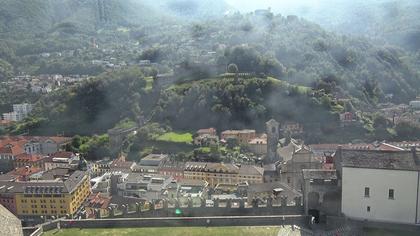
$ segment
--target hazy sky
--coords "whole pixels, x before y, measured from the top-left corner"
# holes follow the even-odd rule
[[[322,12],[325,10],[331,11],[331,9],[335,10],[344,11],[357,5],[362,7],[366,5],[373,4],[381,4],[386,2],[395,1],[401,1],[399,0],[224,0],[229,4],[239,10],[243,12],[249,12],[258,9],[271,7],[275,13],[286,14],[304,14],[309,11],[314,12]],[[420,0],[404,0],[404,2],[410,2],[420,1]]]
[[[290,10],[294,8],[308,7],[315,8],[319,6],[322,0],[226,0],[229,4],[242,11],[251,11],[260,8],[265,8],[272,7],[273,11],[280,12],[284,10]]]

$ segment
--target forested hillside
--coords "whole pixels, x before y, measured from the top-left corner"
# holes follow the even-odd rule
[[[308,132],[312,135],[316,132],[330,132],[338,127],[338,113],[345,110],[346,104],[335,103],[327,95],[315,97],[310,88],[296,86],[271,78],[215,78],[179,84],[163,90],[159,96],[155,91],[146,91],[142,73],[136,68],[103,75],[81,86],[57,93],[40,100],[37,106],[36,115],[20,126],[16,126],[14,132],[18,133],[29,129],[31,133],[42,134],[64,133],[70,135],[82,134],[89,135],[104,133],[121,121],[127,119],[137,121],[138,117],[146,115],[153,121],[177,130],[194,130],[204,127],[214,126],[220,130],[232,128],[252,128],[263,130],[265,121],[273,117],[279,120],[293,120],[312,125]],[[324,124],[327,120],[328,125]]]
[[[144,91],[146,83],[141,72],[137,69],[132,69],[117,72],[110,74],[104,74],[95,79],[89,81],[81,86],[77,86],[58,91],[43,98],[36,104],[37,106],[33,117],[21,125],[16,126],[14,132],[18,133],[29,129],[31,133],[46,134],[63,133],[69,135],[81,134],[85,135],[100,134],[105,132],[121,120],[127,117],[133,119],[142,114],[139,105],[142,100],[146,99]]]
[[[7,131],[17,134],[28,131],[39,134],[102,134],[122,120],[128,119],[137,122],[141,116],[179,130],[191,130],[211,126],[221,129],[250,127],[261,130],[266,120],[273,117],[283,121],[296,121],[305,125],[309,141],[334,140],[341,129],[338,125],[338,114],[344,111],[373,111],[379,103],[392,102],[396,104],[408,102],[417,96],[420,89],[419,56],[398,47],[378,45],[368,39],[345,36],[326,31],[316,24],[295,16],[275,15],[271,13],[255,14],[236,14],[208,20],[179,21],[159,12],[159,17],[153,16],[156,12],[134,1],[105,1],[114,6],[106,11],[98,11],[100,1],[41,1],[38,5],[36,0],[25,5],[35,4],[22,19],[14,16],[13,11],[19,11],[20,4],[13,1],[5,1],[1,8],[8,12],[9,24],[4,24],[2,32],[27,32],[19,40],[7,39],[0,41],[0,81],[22,72],[34,74],[85,74],[93,77],[88,81],[76,86],[66,87],[44,96],[37,102],[33,117],[12,127]],[[373,115],[361,121],[358,129],[348,130],[344,142],[358,137],[379,138],[391,135],[387,125],[382,126],[384,135],[377,135],[373,131],[374,119]],[[237,79],[223,76],[226,71],[237,75]],[[7,100],[6,106],[23,100]],[[59,55],[43,57],[44,52]],[[2,91],[2,96],[11,98],[6,91]],[[91,46],[92,39],[100,45]],[[150,64],[146,66],[140,66],[145,60]],[[171,22],[159,21],[160,17]]]
[[[228,64],[235,63],[238,67],[240,72],[247,72],[264,73],[299,85],[322,87],[329,93],[336,93],[344,97],[354,97],[364,103],[373,104],[379,101],[385,101],[387,96],[396,103],[405,102],[414,98],[418,93],[420,82],[419,74],[417,68],[417,58],[396,47],[388,46],[378,46],[366,39],[347,37],[327,32],[318,26],[305,20],[294,17],[287,17],[268,15],[263,18],[250,14],[235,16],[192,26],[192,37],[199,42],[198,49],[212,47],[221,51],[215,63],[218,73],[223,72]],[[185,54],[181,54],[175,51],[176,58],[188,58]],[[213,67],[206,65],[207,73],[214,73]],[[171,51],[164,51],[163,55],[171,55]]]
[[[140,1],[130,0],[121,1],[113,0],[29,0],[0,0],[0,34],[4,37],[25,36],[57,31],[73,32],[94,33],[100,28],[105,25],[126,25],[134,23],[151,23],[155,20],[159,20],[160,16],[150,9],[142,5]]]

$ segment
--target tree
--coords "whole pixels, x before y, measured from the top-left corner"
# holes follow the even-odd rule
[[[227,70],[228,73],[235,73],[235,74],[239,72],[238,66],[236,64],[232,63],[233,64],[229,64]]]
[[[258,72],[258,69],[261,63],[261,58],[260,54],[255,48],[247,46],[236,46],[226,52],[229,63],[233,63],[237,65],[238,68],[241,68],[241,71],[248,72]]]
[[[1,59],[0,60],[0,81],[3,81],[8,79],[12,77],[13,73],[13,67],[8,62]]]
[[[143,51],[139,58],[141,60],[149,60],[153,62],[157,62],[161,60],[161,54],[162,56],[161,49],[158,47],[151,47],[153,48],[149,48]]]
[[[418,125],[408,122],[401,122],[397,124],[395,129],[397,134],[397,138],[400,140],[416,140],[420,138],[420,128]]]

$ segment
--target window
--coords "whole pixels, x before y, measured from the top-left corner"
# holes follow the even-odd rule
[[[370,188],[369,187],[365,187],[364,196],[366,197],[370,197]]]
[[[394,200],[394,189],[389,189],[388,197],[389,199]]]
[[[371,208],[370,206],[367,206],[367,212],[370,212]]]

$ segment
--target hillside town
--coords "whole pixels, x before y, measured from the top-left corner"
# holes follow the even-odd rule
[[[202,236],[224,235],[347,236],[420,236],[420,31],[420,0],[400,0],[247,1],[239,0],[18,0],[1,0],[0,9],[0,230],[1,236],[139,235]]]
[[[420,142],[383,142],[339,144],[315,144],[307,145],[301,140],[292,137],[280,138],[292,128],[296,134],[303,131],[299,126],[288,123],[282,125],[273,119],[266,123],[266,132],[258,135],[255,130],[227,130],[219,133],[213,128],[198,129],[193,142],[196,146],[239,144],[247,146],[258,158],[245,162],[185,162],[174,159],[172,153],[149,154],[138,162],[128,161],[125,153],[119,153],[117,157],[95,161],[87,161],[79,154],[65,150],[73,139],[67,137],[19,136],[4,136],[0,138],[0,159],[1,163],[0,188],[0,203],[28,226],[60,218],[75,219],[97,219],[118,217],[153,216],[174,216],[193,213],[208,208],[208,212],[202,214],[229,215],[241,209],[251,209],[250,214],[267,214],[271,212],[308,214],[316,224],[331,224],[332,218],[336,221],[345,219],[413,225],[420,223],[419,207],[418,176],[420,172],[420,158],[417,153]]]

